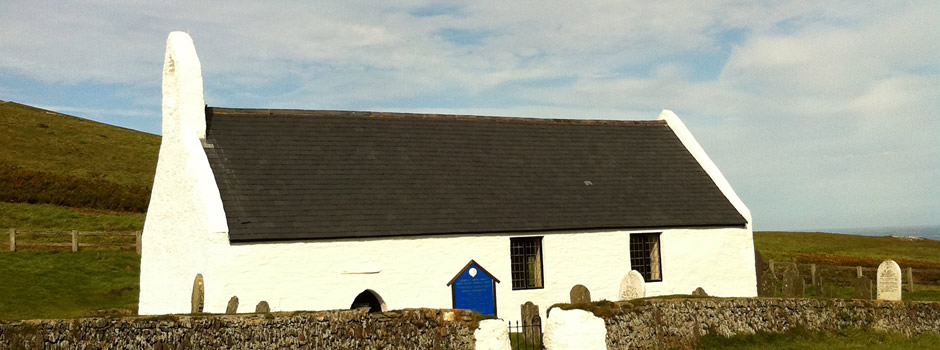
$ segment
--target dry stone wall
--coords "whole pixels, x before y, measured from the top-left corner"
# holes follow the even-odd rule
[[[684,299],[646,300],[612,303],[591,311],[605,320],[607,331],[606,341],[609,349],[689,348],[698,343],[704,334],[717,334],[726,336],[759,332],[783,332],[793,327],[801,326],[811,330],[831,330],[855,328],[880,330],[912,336],[928,332],[940,332],[940,303],[849,300],[753,298],[705,298],[701,299]]]
[[[479,315],[470,312],[455,310],[410,309],[381,313],[369,314],[363,309],[358,310],[238,315],[184,315],[108,318],[89,318],[69,320],[32,320],[0,324],[0,349],[207,349],[224,348],[247,349],[291,348],[304,349],[472,349]]]

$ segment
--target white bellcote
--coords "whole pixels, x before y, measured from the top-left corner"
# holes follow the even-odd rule
[[[204,141],[206,132],[205,103],[201,70],[201,65],[191,37],[182,31],[171,32],[168,36],[163,74],[162,95],[162,137],[172,139],[194,137]]]

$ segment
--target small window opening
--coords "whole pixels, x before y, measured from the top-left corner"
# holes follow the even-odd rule
[[[542,237],[525,237],[523,238],[511,238],[511,259],[512,289],[528,289],[543,288],[542,244]]]
[[[630,255],[631,269],[639,272],[647,282],[652,281],[662,281],[660,250],[660,233],[644,233],[640,234],[630,234]]]

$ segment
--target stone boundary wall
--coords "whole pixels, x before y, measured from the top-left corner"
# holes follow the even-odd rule
[[[364,309],[353,310],[260,314],[220,315],[183,315],[69,319],[61,320],[34,320],[0,323],[0,349],[208,349],[225,348],[248,349],[290,348],[309,349],[474,349],[474,332],[479,322],[479,314],[458,310],[411,309],[369,314]]]
[[[850,300],[758,298],[703,298],[687,299],[643,300],[592,305],[595,314],[604,319],[607,331],[606,340],[609,349],[690,348],[699,343],[702,336],[708,334],[717,334],[725,336],[763,332],[777,333],[799,326],[812,330],[832,330],[856,328],[864,329],[868,328],[912,336],[930,332],[940,332],[940,303],[930,302],[901,302]]]

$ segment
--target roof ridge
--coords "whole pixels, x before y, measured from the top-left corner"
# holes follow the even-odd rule
[[[464,121],[496,122],[505,123],[585,125],[638,126],[667,126],[666,122],[661,120],[613,120],[591,119],[570,119],[550,118],[490,116],[455,114],[363,111],[331,110],[270,109],[256,108],[238,108],[214,107],[206,106],[206,116],[215,116],[236,115],[242,117],[275,117],[341,118],[362,119],[442,119]]]

